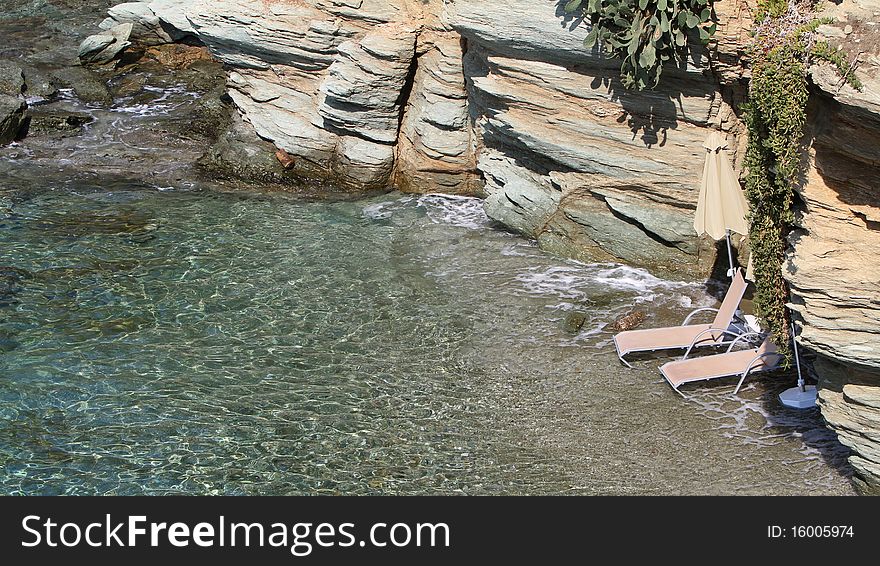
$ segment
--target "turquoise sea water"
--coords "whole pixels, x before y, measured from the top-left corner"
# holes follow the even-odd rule
[[[645,324],[673,323],[692,308],[713,303],[701,285],[660,280],[640,270],[613,264],[587,265],[555,258],[488,222],[477,199],[392,194],[359,201],[326,202],[276,195],[218,193],[207,188],[149,187],[116,179],[103,182],[73,180],[0,203],[0,491],[7,494],[622,493],[850,493],[844,449],[823,426],[817,413],[801,414],[780,408],[773,397],[783,384],[754,380],[738,398],[729,396],[733,383],[694,389],[691,401],[685,401],[660,380],[654,360],[631,372],[618,364],[605,325],[635,306],[655,313]],[[586,318],[577,335],[569,327],[573,312]]]
[[[84,103],[68,88],[47,99],[29,97],[32,110],[91,119],[81,130],[33,134],[0,152],[0,494],[801,494],[850,494],[848,452],[823,425],[818,411],[801,413],[781,408],[775,394],[792,384],[793,377],[752,379],[737,398],[732,381],[690,388],[687,401],[672,391],[656,370],[665,358],[643,360],[631,371],[617,361],[607,324],[636,307],[650,313],[643,326],[678,324],[691,309],[715,303],[703,284],[661,280],[644,271],[616,264],[588,265],[553,257],[487,221],[478,199],[390,194],[361,200],[329,201],[262,192],[207,177],[193,165],[211,142],[193,128],[210,104],[211,70],[134,69],[110,81],[116,96],[111,106]],[[100,21],[100,10],[76,3],[51,14],[28,9],[0,22],[0,56],[56,67]]]

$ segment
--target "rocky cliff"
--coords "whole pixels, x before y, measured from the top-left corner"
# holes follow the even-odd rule
[[[297,175],[332,179],[338,184],[359,189],[384,188],[392,182],[414,190],[472,194],[480,190],[462,68],[463,45],[459,35],[439,24],[439,2],[362,0],[275,1],[261,0],[158,0],[148,3],[126,3],[111,9],[103,27],[109,29],[121,23],[134,22],[133,36],[150,43],[195,37],[229,68],[229,93],[247,123],[262,137],[291,157],[287,163]]]
[[[632,93],[620,87],[615,65],[580,47],[586,30],[562,14],[555,1],[495,3],[490,1],[350,0],[273,1],[257,0],[156,0],[149,3],[125,3],[110,10],[104,29],[133,23],[132,37],[148,44],[193,36],[229,67],[229,93],[248,125],[291,158],[287,165],[298,175],[327,178],[352,188],[398,187],[406,191],[484,194],[489,215],[556,252],[585,259],[615,259],[645,265],[666,273],[706,274],[715,258],[715,250],[693,236],[692,217],[702,160],[701,143],[711,129],[723,126],[731,114],[700,51],[687,69],[668,71],[663,92]]]
[[[816,367],[819,379],[821,412],[842,441],[856,452],[850,460],[867,489],[880,493],[880,260],[880,116],[880,23],[880,3],[876,0],[847,1],[828,7],[823,14],[834,22],[819,29],[829,40],[847,50],[857,63],[857,73],[864,86],[860,93],[847,86],[828,65],[811,69],[815,91],[809,114],[808,163],[806,179],[799,193],[804,201],[798,229],[790,235],[791,246],[786,275],[792,291],[792,307],[801,320],[801,343],[820,354]]]
[[[408,191],[482,194],[490,217],[536,240],[546,249],[585,260],[616,260],[652,268],[660,272],[705,276],[716,261],[715,246],[694,237],[692,221],[703,158],[701,143],[712,129],[726,132],[738,164],[745,141],[736,111],[747,87],[748,71],[741,65],[755,2],[724,0],[716,4],[721,26],[708,52],[697,49],[687,68],[666,70],[659,90],[639,93],[624,90],[617,79],[617,65],[581,48],[586,28],[564,15],[556,0],[494,2],[484,0],[157,0],[124,4],[111,9],[103,29],[131,23],[131,40],[153,45],[170,41],[200,41],[228,68],[228,92],[242,116],[214,156],[222,162],[239,139],[255,134],[280,149],[279,158],[297,175],[327,178],[350,188],[398,187]],[[880,11],[876,0],[848,1],[827,11],[835,21],[822,32],[858,55],[862,93],[840,85],[827,68],[812,69],[815,92],[810,108],[809,167],[801,192],[802,212],[786,270],[801,327],[800,343],[818,353],[823,415],[856,454],[852,460],[867,487],[880,488],[880,215],[876,178],[880,178],[880,44],[873,29]]]

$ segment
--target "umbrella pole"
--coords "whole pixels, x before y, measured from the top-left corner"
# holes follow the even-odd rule
[[[817,406],[817,387],[814,385],[805,386],[805,381],[801,369],[798,348],[795,335],[796,328],[793,322],[791,328],[791,335],[797,368],[798,374],[798,381],[797,386],[788,389],[779,394],[779,398],[782,404],[787,407],[797,409],[809,409]]]
[[[795,325],[792,321],[791,328],[791,332],[794,352],[797,369],[798,377],[798,387],[801,392],[806,392],[805,381],[802,374],[799,357],[798,346],[796,341],[795,330]]]
[[[726,232],[726,237],[727,247],[729,262],[729,269],[728,274],[732,279],[734,275],[734,265],[732,251],[731,237],[731,233],[729,229]]]

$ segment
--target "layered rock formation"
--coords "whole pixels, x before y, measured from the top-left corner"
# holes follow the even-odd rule
[[[824,15],[835,21],[821,30],[832,42],[845,48],[859,65],[856,72],[864,86],[860,93],[850,87],[827,65],[815,67],[811,73],[817,92],[810,105],[809,167],[806,180],[800,192],[805,208],[799,220],[800,228],[791,234],[791,251],[786,275],[791,287],[793,308],[801,322],[801,343],[820,354],[816,367],[820,388],[820,403],[825,419],[843,442],[856,452],[850,460],[867,489],[880,494],[880,260],[880,80],[880,1],[863,0],[830,7]]]
[[[23,92],[25,88],[25,79],[21,67],[9,61],[0,61],[0,145],[7,144],[20,136],[26,125],[26,115],[27,105],[23,97]]]
[[[721,22],[709,56],[698,48],[686,69],[667,69],[658,91],[639,93],[624,90],[617,79],[617,65],[581,48],[585,27],[565,17],[558,2],[466,0],[158,0],[114,7],[102,28],[132,23],[132,39],[148,45],[177,40],[199,41],[228,66],[229,92],[242,117],[211,153],[217,163],[236,155],[256,158],[245,127],[277,146],[284,164],[300,175],[322,177],[352,188],[398,187],[410,191],[485,194],[488,215],[509,227],[538,240],[545,249],[587,260],[617,260],[671,273],[704,277],[716,259],[715,249],[693,235],[692,220],[703,159],[701,143],[713,129],[725,131],[738,166],[745,141],[736,111],[747,89],[748,71],[742,64],[755,4],[753,0],[722,0],[715,5]],[[857,450],[853,462],[867,486],[878,489],[880,445],[876,388],[880,382],[880,275],[876,268],[880,247],[880,210],[876,193],[880,140],[880,51],[872,23],[880,16],[876,0],[848,1],[832,9],[838,23],[823,28],[828,35],[861,53],[858,74],[866,86],[863,92],[851,91],[820,66],[812,71],[817,91],[810,110],[810,166],[801,193],[804,205],[786,274],[792,286],[792,307],[798,314],[802,344],[818,353],[823,414],[845,443]]]
[[[468,81],[471,111],[481,143],[477,165],[485,180],[487,214],[538,241],[547,249],[583,259],[609,258],[644,265],[666,272],[696,272],[707,268],[698,264],[698,242],[693,232],[693,216],[704,153],[701,144],[712,128],[718,127],[721,98],[717,84],[702,66],[691,66],[684,71],[668,70],[663,91],[627,92],[618,81],[618,65],[581,48],[586,30],[550,13],[536,15],[532,2],[500,3],[484,0],[448,3],[443,19],[467,40],[468,51],[463,64]]]
[[[341,185],[356,188],[385,188],[392,182],[423,191],[473,193],[479,190],[466,105],[465,82],[461,67],[462,52],[459,36],[439,25],[439,2],[359,0],[355,1],[263,1],[158,0],[148,3],[128,3],[112,9],[103,27],[134,23],[133,36],[149,44],[191,36],[208,46],[214,55],[229,67],[229,94],[247,122],[263,137],[290,156],[292,170],[299,175],[329,178]]]
[[[665,273],[705,275],[715,257],[714,249],[702,250],[691,226],[703,153],[701,143],[712,129],[723,126],[729,111],[699,49],[688,69],[667,71],[664,92],[625,92],[617,79],[617,65],[581,48],[586,29],[565,18],[549,1],[543,12],[523,0],[500,5],[486,0],[450,1],[262,1],[157,0],[149,3],[127,3],[112,9],[102,27],[110,29],[130,22],[133,36],[147,44],[189,36],[197,38],[229,67],[229,95],[258,134],[285,152],[296,174],[331,178],[338,183],[360,189],[395,185],[410,191],[485,194],[488,215],[537,240],[547,249],[583,259],[611,259],[646,265]]]

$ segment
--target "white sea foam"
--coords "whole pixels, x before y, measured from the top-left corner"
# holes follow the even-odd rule
[[[614,265],[596,272],[595,281],[611,288],[622,290],[645,291],[649,290],[678,288],[696,285],[683,282],[665,280],[654,276],[645,270],[622,265]]]
[[[161,95],[153,101],[157,103],[167,100],[172,94],[186,94],[192,96],[196,96],[195,94],[187,91],[184,85],[181,84],[169,87],[155,87],[147,85],[143,87],[143,91],[158,93]]]
[[[479,198],[440,194],[419,196],[416,200],[417,206],[425,210],[429,219],[436,224],[443,224],[472,229],[483,229],[489,227],[491,222],[483,210],[482,202]],[[363,207],[363,215],[368,218],[379,220],[391,218],[396,211],[406,207],[415,197],[403,197],[392,201],[385,201],[371,204]]]
[[[125,100],[131,100],[131,97],[121,100],[122,104],[113,108],[113,111],[144,117],[152,117],[166,115],[184,104],[184,102],[173,102],[169,100],[172,95],[192,99],[198,98],[199,94],[193,92],[187,91],[185,85],[177,85],[169,87],[160,87],[144,86],[142,90],[161,94],[151,102],[129,105],[125,105]]]
[[[418,204],[426,209],[429,219],[433,222],[439,224],[446,224],[459,227],[474,229],[483,229],[489,227],[491,222],[483,209],[483,200],[478,198],[453,195],[435,194],[419,197]]]
[[[525,290],[530,293],[543,296],[555,296],[560,298],[573,300],[582,299],[587,296],[586,289],[590,286],[594,279],[588,271],[580,267],[572,266],[554,266],[547,268],[532,268],[525,272],[516,275],[515,279],[520,282]]]
[[[380,203],[376,203],[363,207],[363,215],[368,218],[379,220],[380,219],[386,219],[392,217],[393,211],[389,205],[395,204],[390,202],[384,202]]]
[[[653,293],[645,293],[634,298],[634,302],[638,304],[650,304],[658,302],[659,296]]]
[[[179,104],[166,104],[160,103],[158,104],[150,103],[144,104],[137,104],[129,106],[120,106],[113,108],[113,111],[118,112],[135,115],[141,117],[152,117],[166,115],[181,105]]]
[[[405,207],[407,203],[411,202],[414,197],[402,197],[395,200],[385,201],[375,203],[365,206],[362,210],[363,215],[368,218],[376,220],[381,220],[391,218],[396,211]]]
[[[523,250],[533,251],[534,246],[531,242],[525,241],[509,245],[503,247],[500,252],[502,256],[515,257],[522,257],[530,254]]]
[[[534,268],[516,277],[529,292],[544,294],[551,294],[566,298],[576,298],[584,296],[586,288],[631,292],[636,293],[636,300],[640,302],[648,302],[656,300],[661,294],[668,295],[670,291],[696,289],[697,285],[689,283],[661,279],[644,270],[623,265],[609,264],[582,264],[569,261],[569,265],[546,268]],[[694,301],[689,297],[676,294],[673,298],[684,306],[690,306]]]

